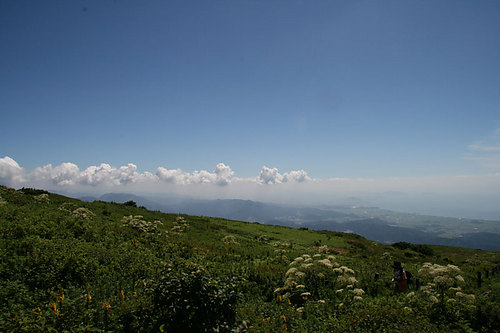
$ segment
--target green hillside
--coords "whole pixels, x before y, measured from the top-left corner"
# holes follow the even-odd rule
[[[120,204],[98,201],[89,203],[38,190],[16,190],[1,186],[0,194],[0,331],[102,332],[109,331],[142,332],[337,332],[405,332],[468,331],[489,332],[500,331],[500,253],[460,248],[399,243],[392,246],[376,243],[354,234],[305,230],[212,218],[167,214],[136,207],[134,202]],[[392,261],[401,261],[419,283],[420,289],[414,283],[407,292],[395,293],[392,279]]]

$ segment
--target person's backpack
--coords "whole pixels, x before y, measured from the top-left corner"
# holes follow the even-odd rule
[[[406,275],[407,281],[408,284],[412,284],[413,282],[413,276],[411,272],[407,271],[405,271]]]

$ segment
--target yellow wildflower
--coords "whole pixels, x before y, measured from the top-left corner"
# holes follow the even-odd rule
[[[111,309],[111,307],[110,303],[106,302],[104,302],[102,306],[104,310],[105,309],[107,311]]]
[[[40,320],[42,315],[40,307],[37,307],[33,309],[32,312],[33,313],[37,312],[38,316],[39,321]]]
[[[281,319],[285,322],[286,322],[286,316],[285,315],[281,315]]]
[[[40,307],[37,307],[32,309],[32,313],[35,314],[36,311],[39,318],[40,319],[41,319],[41,315],[42,315]]]
[[[53,313],[57,316],[59,316],[59,309],[58,311],[56,303],[52,302],[49,305],[49,306],[53,311]]]

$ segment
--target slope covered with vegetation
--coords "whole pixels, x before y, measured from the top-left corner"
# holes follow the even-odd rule
[[[194,332],[213,331],[254,332],[281,331],[310,332],[340,331],[355,332],[378,331],[392,332],[479,331],[500,331],[500,253],[466,249],[401,243],[389,246],[369,241],[357,235],[265,225],[205,217],[166,214],[137,207],[134,202],[120,204],[98,201],[88,203],[39,190],[0,188],[0,331],[65,331]],[[391,264],[400,260],[419,282],[419,289],[414,283],[407,292],[394,294]]]

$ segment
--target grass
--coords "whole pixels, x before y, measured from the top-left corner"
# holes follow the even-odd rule
[[[15,332],[52,331],[79,331],[180,332],[188,328],[192,331],[260,332],[369,331],[496,331],[500,330],[500,271],[494,274],[500,263],[500,253],[452,247],[419,245],[389,246],[370,241],[358,235],[326,231],[314,231],[213,218],[161,213],[136,207],[132,203],[120,204],[98,201],[89,203],[34,189],[16,190],[0,186],[0,300],[0,331]],[[434,278],[417,273],[425,262],[458,266],[464,279],[459,296],[453,290],[430,285]],[[407,293],[394,294],[391,265],[394,260],[401,261],[425,287],[418,290],[413,286]],[[341,265],[353,270],[356,282],[346,282],[339,270]],[[299,257],[309,264],[303,267],[293,263]],[[293,265],[297,265],[299,274],[287,272]],[[477,280],[478,271],[482,274],[481,285]],[[328,267],[327,257],[333,265]]]

